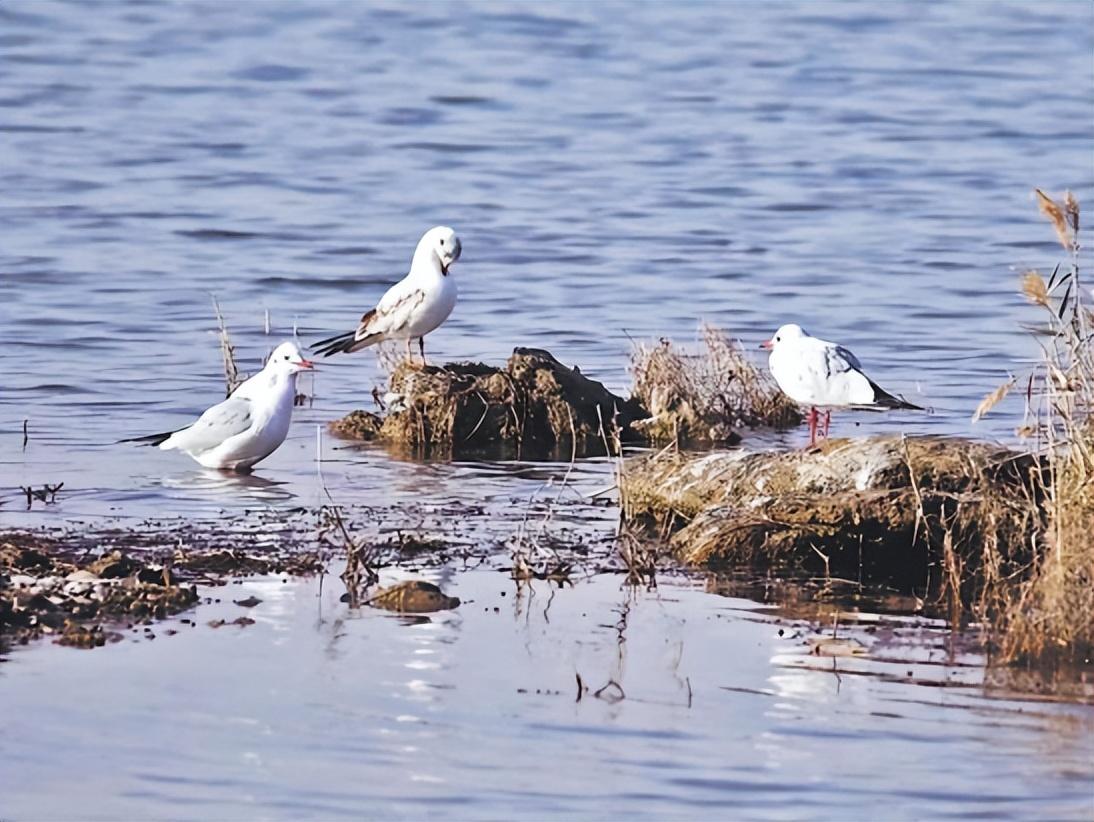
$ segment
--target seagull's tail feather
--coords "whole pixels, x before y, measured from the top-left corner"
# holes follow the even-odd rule
[[[380,342],[384,338],[384,334],[371,334],[365,337],[358,339],[354,330],[322,340],[311,345],[310,348],[318,355],[328,357],[337,353],[351,353]]]
[[[920,411],[924,410],[923,408],[908,402],[902,398],[894,396],[885,391],[871,381],[870,383],[874,390],[875,395],[874,402],[875,406],[879,407],[886,410],[916,410]]]
[[[156,434],[118,440],[116,444],[127,443],[136,443],[149,446],[158,446],[167,440],[177,432],[171,431]]]
[[[348,346],[352,346],[355,336],[355,332],[348,332],[337,335],[319,341],[310,345],[311,350],[317,354],[327,356],[345,351]]]

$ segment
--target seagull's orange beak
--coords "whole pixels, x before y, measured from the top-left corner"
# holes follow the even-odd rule
[[[759,348],[767,350],[773,349],[774,345],[774,340],[770,339],[759,344]]]
[[[312,361],[306,359],[302,359],[298,364],[301,368],[308,369],[314,369],[315,363]]]

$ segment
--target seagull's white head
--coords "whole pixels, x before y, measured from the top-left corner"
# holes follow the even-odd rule
[[[760,344],[761,348],[771,350],[783,343],[809,336],[799,325],[791,323],[783,325],[777,330],[772,338]]]
[[[285,342],[276,347],[265,364],[265,368],[279,374],[294,375],[302,371],[312,369],[314,364],[303,357],[295,344],[291,342]]]
[[[442,274],[448,276],[449,268],[460,256],[462,249],[460,240],[452,228],[444,226],[437,226],[426,232],[419,242],[412,263],[412,270],[424,266],[428,266],[433,269],[439,268]]]

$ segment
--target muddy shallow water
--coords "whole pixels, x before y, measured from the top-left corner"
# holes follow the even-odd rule
[[[556,463],[418,462],[338,442],[316,431],[368,399],[380,371],[368,352],[330,365],[300,385],[315,401],[297,412],[289,441],[248,479],[203,472],[176,454],[111,444],[118,438],[180,426],[222,394],[210,293],[218,295],[246,371],[296,325],[306,342],[347,327],[404,269],[419,233],[432,223],[452,223],[463,237],[460,305],[429,343],[434,358],[502,361],[516,345],[539,346],[625,393],[631,338],[691,340],[701,318],[755,343],[788,320],[851,346],[883,386],[934,410],[926,415],[837,415],[832,433],[972,433],[1009,442],[1022,414],[1017,394],[973,430],[968,418],[981,397],[1036,354],[1012,267],[1052,268],[1060,253],[1028,194],[1034,185],[1090,197],[1089,9],[1083,4],[886,4],[709,4],[682,14],[668,4],[560,6],[205,3],[85,5],[45,0],[0,4],[1,188],[0,343],[9,360],[0,390],[0,523],[78,535],[137,527],[156,548],[193,536],[195,524],[232,530],[249,547],[302,536],[330,494],[384,532],[439,533],[459,550],[425,574],[464,604],[421,621],[343,605],[338,581],[251,579],[186,617],[89,653],[40,644],[0,656],[0,817],[392,816],[692,816],[713,809],[752,817],[887,816],[1089,817],[1094,811],[1094,707],[1082,672],[1058,687],[1034,673],[986,668],[969,641],[914,618],[845,626],[868,654],[834,659],[809,655],[810,621],[696,575],[664,574],[657,592],[624,590],[617,575],[575,576],[575,586],[520,598],[501,568],[531,498],[552,499],[568,466]],[[548,531],[603,547],[614,529],[615,508],[575,502],[554,509]],[[588,459],[568,472],[571,486],[586,495],[612,484],[610,464]],[[207,628],[250,592],[261,600],[248,627]],[[61,482],[56,502],[27,505],[19,486]],[[805,432],[748,434],[749,448],[795,445]],[[576,673],[590,689],[577,702]]]
[[[197,627],[167,622],[154,627],[155,641],[141,637],[92,652],[20,653],[0,667],[6,717],[0,738],[2,811],[11,818],[76,815],[83,817],[320,816],[416,817],[439,812],[465,819],[564,815],[659,818],[717,812],[757,818],[848,817],[930,818],[960,816],[1063,818],[1089,815],[1093,787],[1094,715],[1089,707],[1043,702],[1015,693],[1008,681],[990,683],[974,657],[949,658],[947,632],[937,624],[891,617],[841,629],[841,634],[860,638],[869,656],[831,658],[809,654],[810,627],[751,600],[707,594],[701,581],[667,577],[655,593],[621,587],[618,576],[602,575],[556,591],[541,582],[518,598],[510,581],[493,570],[442,570],[430,576],[465,602],[456,610],[414,619],[371,609],[348,613],[329,577],[320,597],[317,580],[254,579],[215,592],[223,602],[198,610]],[[245,612],[229,601],[251,595],[264,601],[246,612],[256,624],[209,629],[204,622]],[[576,674],[589,688],[578,701]]]

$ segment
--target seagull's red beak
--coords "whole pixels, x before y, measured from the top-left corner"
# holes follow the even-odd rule
[[[762,342],[759,346],[759,348],[767,350],[773,349],[774,345],[774,340],[769,339],[769,340]]]
[[[314,369],[315,363],[312,361],[306,359],[302,359],[298,364],[301,368],[308,369]]]

